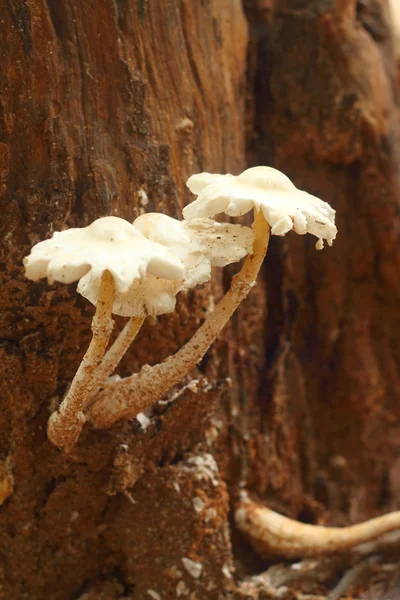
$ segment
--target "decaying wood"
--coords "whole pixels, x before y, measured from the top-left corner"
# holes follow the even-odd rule
[[[97,217],[112,214],[132,220],[143,211],[159,210],[177,218],[185,200],[185,178],[199,170],[237,171],[244,168],[243,92],[245,83],[247,28],[240,1],[180,2],[41,0],[7,0],[1,11],[0,30],[0,190],[1,222],[0,369],[1,373],[0,460],[10,460],[15,485],[0,509],[0,587],[3,597],[62,600],[82,596],[91,589],[110,590],[110,597],[124,595],[143,600],[147,588],[158,589],[165,569],[180,569],[182,576],[169,578],[172,598],[180,581],[193,588],[203,585],[183,570],[182,555],[201,562],[214,543],[213,578],[216,591],[232,584],[221,568],[231,564],[226,509],[226,492],[205,502],[207,509],[214,508],[206,530],[192,503],[202,485],[189,469],[180,494],[171,486],[170,494],[178,501],[163,505],[165,521],[155,503],[156,495],[163,504],[167,494],[156,467],[177,459],[202,438],[217,397],[212,389],[192,396],[200,400],[199,409],[187,405],[182,395],[169,413],[178,419],[172,435],[170,417],[156,415],[146,433],[132,422],[121,437],[115,430],[111,436],[85,434],[86,438],[69,457],[63,456],[46,438],[46,421],[63,396],[89,343],[92,308],[70,286],[35,284],[23,278],[22,259],[33,244],[68,226],[86,225]],[[209,292],[220,294],[219,281],[193,296],[181,298],[176,313],[145,324],[132,353],[121,363],[122,375],[137,370],[142,364],[158,362],[177,350],[194,333],[210,305]],[[139,504],[133,505],[123,494],[109,495],[133,482],[145,472],[143,497],[138,487],[130,493]],[[149,540],[162,556],[159,571],[155,571]],[[170,546],[159,546],[167,521],[171,526]],[[186,547],[181,535],[189,526],[187,510],[194,519]],[[218,366],[210,364],[207,370],[212,381],[218,373]],[[121,465],[122,453],[130,458],[133,445],[132,460]],[[132,553],[133,546],[140,550],[140,562]],[[171,545],[177,540],[175,556],[170,555]],[[165,470],[165,485],[173,485]],[[181,513],[181,531],[176,528]],[[158,492],[152,482],[158,480]]]
[[[142,600],[150,589],[169,600],[179,597],[260,600],[271,596],[259,587],[244,593],[239,580],[263,566],[236,531],[229,528],[229,492],[241,481],[267,505],[294,518],[338,527],[397,509],[400,501],[399,312],[399,109],[393,42],[386,0],[243,0],[217,0],[86,0],[6,0],[0,18],[0,278],[0,461],[7,466],[7,491],[0,509],[0,590],[5,598],[55,599],[96,598]],[[330,202],[337,209],[339,233],[334,248],[316,254],[311,239],[295,236],[272,240],[262,279],[193,377],[211,381],[197,395],[188,388],[172,404],[158,405],[145,432],[135,420],[103,432],[86,429],[77,448],[66,458],[46,439],[46,422],[71,381],[89,341],[92,311],[72,287],[31,283],[23,278],[22,259],[32,244],[67,226],[86,225],[99,216],[114,214],[132,220],[143,211],[160,210],[176,218],[189,196],[183,183],[191,173],[203,170],[239,173],[248,164],[270,164],[285,171],[298,186]],[[225,281],[219,280],[179,301],[176,313],[145,324],[119,371],[124,376],[172,355],[187,341],[222,294]],[[184,569],[183,557],[203,565],[198,579]],[[214,387],[214,378],[230,376],[233,384],[227,392]]]
[[[266,261],[269,315],[265,324],[265,354],[268,364],[259,393],[253,396],[247,387],[247,429],[261,431],[256,440],[249,439],[250,488],[269,506],[294,518],[303,513],[307,522],[321,521],[334,526],[348,524],[347,513],[353,523],[398,507],[397,477],[400,448],[398,433],[400,380],[398,376],[400,349],[396,332],[399,327],[399,232],[397,223],[400,198],[398,167],[400,158],[398,88],[387,2],[375,0],[360,3],[344,0],[325,3],[292,1],[273,2],[245,2],[250,23],[250,79],[255,89],[254,126],[248,133],[249,162],[271,163],[291,175],[297,184],[331,203],[337,212],[338,236],[333,248],[322,255],[314,253],[311,241],[294,236],[272,241],[269,253],[275,260]]]

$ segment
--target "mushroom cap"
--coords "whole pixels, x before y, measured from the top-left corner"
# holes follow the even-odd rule
[[[176,295],[182,288],[182,280],[169,280],[152,275],[148,273],[144,278],[134,280],[131,285],[125,292],[121,294],[116,291],[113,306],[113,314],[127,317],[136,316],[156,316],[169,313],[174,311],[176,303]],[[91,271],[80,280],[77,289],[78,292],[94,304],[96,304],[100,288],[101,278],[93,275]]]
[[[248,212],[252,209],[261,210],[271,227],[271,233],[275,235],[284,235],[292,229],[297,233],[302,235],[308,232],[318,237],[317,247],[321,248],[323,238],[331,245],[337,234],[337,229],[335,225],[335,212],[329,204],[310,194],[298,189],[288,177],[279,171],[270,167],[260,166],[247,169],[238,176],[202,173],[191,176],[187,182],[189,189],[194,193],[198,194],[198,198],[183,210],[184,219],[190,220],[200,217],[211,217],[222,212],[232,216],[240,216]]]
[[[204,188],[212,183],[221,182],[227,182],[227,180],[236,177],[230,174],[214,174],[206,172],[201,172],[203,173],[196,174],[192,176],[188,179],[187,184],[190,190],[195,194],[199,194]]]
[[[134,222],[134,226],[138,228],[144,236],[151,240],[167,247],[181,258],[186,270],[186,276],[181,289],[188,289],[209,280],[211,276],[211,266],[221,267],[240,260],[251,251],[253,240],[253,231],[248,227],[226,223],[219,223],[207,218],[196,218],[189,222],[176,220],[166,215],[158,213],[149,213],[139,216]]]
[[[51,284],[54,281],[69,283],[79,280],[78,292],[96,305],[102,276],[106,270],[111,273],[115,286],[115,295],[113,313],[124,316],[136,316],[148,314],[161,314],[172,310],[170,296],[171,290],[179,289],[185,276],[185,269],[181,259],[170,250],[145,238],[135,226],[120,218],[111,216],[98,219],[86,228],[75,228],[55,233],[51,239],[38,243],[33,247],[29,256],[24,259],[25,273],[28,278],[36,281],[46,276]],[[146,289],[141,289],[144,281]],[[165,295],[169,296],[167,303]],[[164,304],[168,310],[163,310]]]

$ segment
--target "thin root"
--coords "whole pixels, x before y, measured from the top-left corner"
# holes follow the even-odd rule
[[[400,528],[400,511],[393,512],[349,527],[337,528],[305,524],[281,515],[246,498],[238,504],[235,513],[235,520],[238,527],[247,537],[255,550],[264,556],[281,556],[289,558],[300,557],[316,557],[350,550],[364,543],[372,540],[386,533]]]

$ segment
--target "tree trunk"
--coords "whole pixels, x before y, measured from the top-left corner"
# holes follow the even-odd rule
[[[386,0],[279,0],[216,0],[5,0],[0,22],[0,185],[1,219],[0,370],[0,598],[40,600],[255,599],[267,598],[265,588],[245,578],[265,567],[234,528],[229,516],[239,484],[268,506],[293,518],[332,526],[353,523],[398,507],[400,499],[399,380],[399,217],[400,213],[398,83]],[[70,286],[31,283],[23,277],[22,260],[33,244],[66,227],[87,225],[97,217],[112,214],[131,220],[143,212],[160,211],[178,218],[190,195],[183,184],[189,175],[203,170],[238,173],[248,164],[269,164],[281,169],[303,188],[331,203],[337,212],[339,234],[334,247],[317,253],[312,238],[293,235],[272,239],[262,278],[195,373],[182,384],[173,403],[158,405],[146,430],[135,419],[101,432],[86,426],[79,445],[68,457],[50,444],[45,434],[49,413],[60,402],[89,343],[92,307]],[[122,376],[165,359],[187,341],[229,284],[228,273],[216,276],[213,283],[179,300],[176,312],[146,323],[118,371]]]

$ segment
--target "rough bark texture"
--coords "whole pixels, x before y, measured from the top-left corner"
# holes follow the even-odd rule
[[[163,598],[260,599],[269,597],[266,585],[258,580],[241,581],[265,567],[230,525],[230,502],[240,481],[265,504],[294,518],[333,525],[356,522],[400,506],[399,314],[399,130],[398,85],[386,0],[256,0],[172,0],[3,0],[0,23],[0,190],[1,216],[0,373],[0,563],[0,597],[17,599],[96,600]],[[264,276],[194,376],[199,379],[198,392],[185,388],[172,405],[160,406],[146,432],[134,421],[99,433],[87,427],[75,452],[68,458],[49,443],[44,432],[50,410],[62,397],[89,342],[92,308],[70,286],[34,284],[23,279],[21,261],[33,243],[66,226],[85,225],[100,215],[115,214],[131,220],[143,211],[159,210],[176,217],[189,197],[183,182],[193,172],[203,170],[239,172],[247,162],[251,164],[271,164],[285,171],[300,186],[330,202],[338,212],[339,237],[333,248],[316,254],[313,240],[293,235],[271,241]],[[147,362],[153,364],[177,350],[194,331],[230,279],[226,277],[180,301],[176,313],[146,324],[119,371],[123,376]],[[303,591],[324,591],[322,571],[330,587],[351,559],[320,571],[300,586]],[[185,557],[202,565],[200,578],[189,574]]]
[[[399,106],[395,56],[387,2],[381,1],[354,2],[349,0],[311,2],[290,0],[273,3],[261,0],[246,3],[250,24],[249,77],[255,91],[254,120],[248,134],[248,162],[276,165],[303,187],[331,203],[337,211],[338,237],[331,251],[314,253],[312,241],[289,235],[284,241],[272,240],[267,270],[269,317],[266,324],[266,348],[267,366],[261,391],[256,400],[261,416],[261,428],[255,419],[248,427],[261,429],[255,452],[253,490],[269,505],[290,516],[314,523],[342,525],[359,521],[399,507],[399,391],[399,266]]]
[[[276,491],[293,515],[306,508],[305,494],[339,512],[351,510],[351,518],[359,520],[372,511],[397,505],[391,489],[398,454],[399,392],[398,362],[400,349],[397,338],[399,323],[398,299],[399,237],[397,220],[400,194],[397,168],[399,157],[398,91],[386,2],[357,3],[349,1],[308,2],[282,1],[274,14],[261,15],[253,8],[248,17],[258,24],[264,17],[266,29],[258,41],[255,79],[256,99],[255,129],[250,145],[250,161],[272,163],[289,174],[301,186],[330,202],[337,211],[338,238],[332,250],[315,254],[311,240],[293,236],[276,241],[266,268],[271,309],[275,313],[268,323],[266,349],[269,361],[264,400],[268,439],[260,453],[267,457],[268,481],[259,487],[260,494]],[[315,505],[313,518],[320,516]]]

